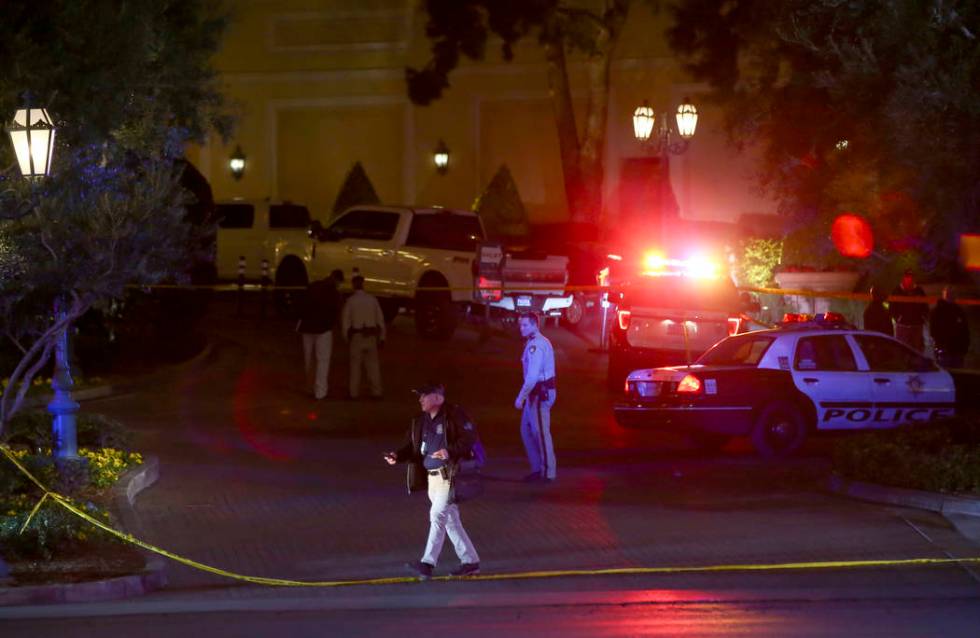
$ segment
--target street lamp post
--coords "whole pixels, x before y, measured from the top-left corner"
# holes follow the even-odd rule
[[[54,303],[54,322],[64,324],[57,337],[55,348],[55,364],[52,379],[53,398],[47,407],[53,418],[52,428],[53,454],[56,460],[78,460],[76,416],[80,405],[70,397],[74,383],[71,375],[69,349],[69,324],[66,319],[68,313],[65,299],[59,298]],[[50,173],[56,129],[46,109],[28,107],[16,111],[13,121],[7,126],[22,175],[28,179],[39,181]]]
[[[669,116],[665,113],[657,116],[647,101],[635,109],[633,117],[634,136],[641,145],[660,157],[663,168],[660,197],[661,207],[661,235],[663,240],[667,235],[665,205],[670,176],[669,167],[669,155],[674,154],[682,154],[689,148],[689,141],[694,135],[697,127],[698,115],[696,108],[686,96],[677,109],[675,115],[676,129],[672,126]]]

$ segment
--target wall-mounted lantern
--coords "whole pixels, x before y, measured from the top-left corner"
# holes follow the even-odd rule
[[[440,139],[433,153],[433,160],[437,171],[440,175],[444,175],[448,171],[450,154],[449,149],[443,141]]]
[[[239,144],[236,147],[229,159],[229,168],[232,175],[235,180],[240,180],[245,171],[246,165],[246,157]]]
[[[7,126],[22,175],[28,178],[40,178],[49,175],[56,130],[46,108],[27,108],[16,110],[13,121]]]

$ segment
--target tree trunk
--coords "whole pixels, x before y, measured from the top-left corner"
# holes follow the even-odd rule
[[[578,221],[598,222],[602,212],[604,172],[604,156],[608,115],[609,71],[611,57],[607,48],[602,56],[592,56],[588,62],[588,102],[585,125],[579,160],[580,177],[582,185],[581,198],[586,217]]]
[[[588,211],[584,204],[582,179],[579,162],[580,156],[580,147],[567,70],[563,37],[556,35],[545,44],[549,90],[556,121],[565,190],[571,221],[585,221],[588,217]]]

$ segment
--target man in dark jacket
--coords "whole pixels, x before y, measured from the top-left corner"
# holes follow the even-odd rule
[[[963,367],[965,356],[969,349],[970,335],[969,326],[965,312],[954,300],[954,295],[950,286],[943,288],[942,296],[937,302],[930,315],[930,331],[934,344],[936,360],[941,366],[948,368],[959,368]]]
[[[475,439],[475,427],[460,406],[445,404],[445,390],[441,384],[429,383],[415,390],[423,413],[413,419],[405,444],[397,450],[383,456],[390,465],[401,462],[407,463],[407,481],[409,493],[420,490],[426,485],[431,504],[429,535],[421,561],[407,563],[407,567],[423,581],[431,578],[447,534],[461,563],[460,567],[450,573],[454,576],[467,576],[479,573],[479,557],[461,522],[458,505],[451,501],[451,486],[459,461],[470,457]]]
[[[864,312],[863,319],[863,326],[865,330],[871,330],[880,332],[894,337],[894,330],[890,313],[884,304],[887,296],[881,288],[873,285],[870,292],[872,298]]]
[[[333,275],[313,282],[308,285],[299,321],[296,330],[302,334],[304,358],[304,367],[307,385],[313,385],[313,397],[318,400],[324,399],[328,393],[328,377],[332,349],[333,329],[336,324],[340,309],[340,297],[337,287],[337,278]]]
[[[927,303],[892,301],[890,305],[891,314],[895,322],[895,337],[918,352],[922,352],[924,348],[924,334],[923,329],[929,310]],[[916,284],[911,270],[905,270],[900,286],[896,287],[892,294],[900,296],[925,296],[924,290]]]

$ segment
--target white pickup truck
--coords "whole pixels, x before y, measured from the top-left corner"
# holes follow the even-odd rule
[[[215,215],[218,222],[215,263],[218,278],[224,280],[236,280],[241,266],[245,280],[251,282],[259,281],[263,274],[262,267],[263,261],[267,262],[272,277],[271,269],[277,264],[277,255],[283,251],[283,246],[301,245],[307,243],[310,223],[310,215],[306,206],[287,202],[271,202],[267,200],[251,200],[238,199],[215,203]]]
[[[301,241],[274,240],[276,286],[297,286],[326,276],[335,269],[343,270],[347,282],[356,271],[365,278],[365,289],[378,297],[388,318],[393,317],[401,307],[414,307],[417,333],[428,338],[449,338],[455,330],[461,307],[475,303],[473,263],[477,244],[485,237],[480,218],[474,212],[448,209],[393,206],[358,206],[343,212],[326,227],[315,221],[310,226],[308,237]],[[552,256],[538,259],[508,259],[504,274],[503,295],[490,305],[512,310],[530,310],[557,315],[572,302],[572,296],[565,292],[567,277],[567,258]]]

